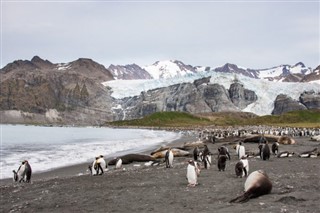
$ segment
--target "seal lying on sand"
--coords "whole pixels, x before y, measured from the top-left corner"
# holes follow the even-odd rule
[[[260,135],[256,135],[254,136],[248,137],[243,140],[244,143],[250,143],[248,142],[258,143],[260,142],[261,136]],[[264,135],[264,137],[267,141],[271,143],[273,142],[277,142],[279,138],[278,136],[268,135]]]
[[[282,136],[278,139],[278,143],[281,144],[287,145],[291,144],[295,144],[296,143],[294,139],[290,137],[286,136]]]
[[[126,154],[128,155],[124,155],[120,157],[118,157],[122,159],[122,164],[129,164],[133,162],[143,162],[156,161],[154,160],[156,159],[149,155],[137,154]],[[117,159],[113,159],[108,162],[108,165],[115,165],[117,161]]]
[[[266,173],[262,170],[258,170],[251,173],[247,178],[244,185],[245,189],[245,192],[241,195],[231,200],[230,203],[241,203],[246,202],[251,198],[253,198],[270,193],[272,189],[272,184],[269,178]]]
[[[189,156],[190,154],[189,152],[181,149],[176,148],[172,148],[171,150],[174,156],[174,157],[178,157]],[[153,151],[153,154],[151,156],[156,159],[159,158],[164,158],[167,151],[168,150],[163,150],[161,151],[156,152],[154,153]]]

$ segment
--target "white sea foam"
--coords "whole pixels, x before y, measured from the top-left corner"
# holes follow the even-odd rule
[[[94,157],[101,154],[107,157],[116,156],[118,152],[125,153],[134,153],[156,145],[166,143],[179,138],[180,134],[172,132],[162,131],[157,131],[138,129],[122,129],[100,128],[78,128],[56,127],[46,127],[1,125],[1,140],[0,179],[12,177],[12,170],[17,170],[21,161],[28,160],[32,168],[33,172],[37,173],[71,165],[88,162],[94,159]]]

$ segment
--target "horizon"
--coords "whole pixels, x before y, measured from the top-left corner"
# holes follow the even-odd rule
[[[283,65],[293,65],[302,61],[306,66],[315,69],[320,63],[320,23],[319,1],[274,1],[270,2],[262,1],[202,1],[198,2],[188,1],[153,1],[149,2],[141,1],[69,1],[13,1],[3,0],[1,4],[1,68],[16,60],[30,60],[33,56],[37,55],[54,63],[67,63],[82,58],[89,58],[107,67],[112,64],[117,65],[137,64],[141,66],[151,65],[157,61],[172,60],[178,60],[194,66],[203,66],[218,67],[228,63],[253,69],[260,69]]]

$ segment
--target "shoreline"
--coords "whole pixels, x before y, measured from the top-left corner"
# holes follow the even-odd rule
[[[67,178],[76,176],[89,175],[88,166],[93,162],[89,161],[88,162],[56,168],[46,171],[34,173],[32,175],[31,181],[35,181],[59,178]],[[136,152],[132,152],[132,153],[143,154],[149,154],[157,148],[165,144],[169,146],[179,146],[186,142],[196,140],[196,137],[191,136],[181,135],[178,139],[171,141],[163,142],[157,145],[154,145],[148,148],[145,148],[141,147],[140,151]],[[105,159],[107,163],[111,160],[118,156],[131,153],[130,151],[126,150],[127,151],[123,151],[115,153],[109,156],[105,157]],[[14,183],[12,179],[13,178],[3,178],[5,179],[0,179],[0,186],[2,185],[6,185],[12,183]]]

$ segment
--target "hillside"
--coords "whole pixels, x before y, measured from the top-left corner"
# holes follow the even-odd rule
[[[152,114],[141,119],[123,121],[109,122],[105,125],[119,127],[123,126],[140,127],[174,127],[191,128],[205,126],[234,126],[253,125],[251,126],[260,125],[276,126],[291,127],[311,127],[320,128],[320,110],[305,110],[303,111],[294,111],[286,113],[282,115],[277,115],[257,116],[251,113],[235,112],[208,113],[195,115],[191,115],[186,113],[174,112],[161,112]]]

